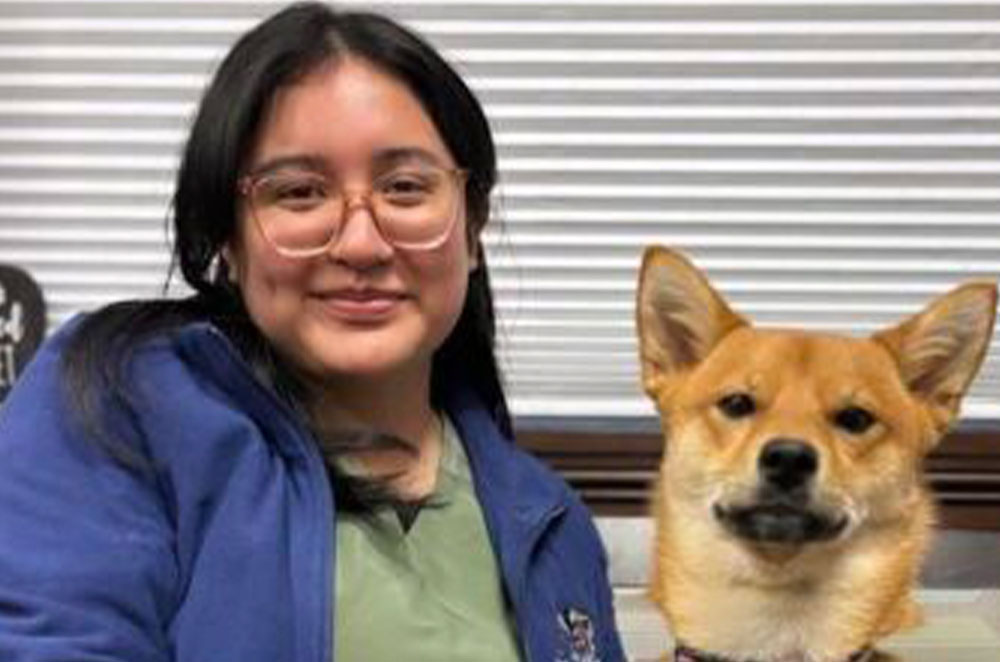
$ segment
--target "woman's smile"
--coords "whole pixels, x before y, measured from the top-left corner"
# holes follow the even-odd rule
[[[324,291],[316,294],[316,299],[321,303],[324,313],[336,318],[341,321],[353,324],[377,324],[385,321],[391,317],[406,300],[410,298],[407,294],[401,291],[365,287],[363,288],[344,288]]]

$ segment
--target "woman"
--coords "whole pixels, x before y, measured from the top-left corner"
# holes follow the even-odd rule
[[[460,79],[426,43],[386,18],[302,3],[283,10],[245,35],[228,55],[205,93],[181,162],[174,203],[175,259],[194,294],[186,300],[119,303],[68,325],[51,339],[12,393],[0,418],[0,660],[144,661],[509,660],[594,662],[624,659],[615,627],[603,549],[585,509],[559,479],[514,447],[493,349],[494,318],[481,236],[495,179],[495,153],[483,111]]]

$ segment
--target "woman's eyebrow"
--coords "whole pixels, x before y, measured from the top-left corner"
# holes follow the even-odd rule
[[[266,160],[256,165],[248,172],[248,176],[255,177],[268,174],[285,169],[297,169],[320,173],[325,173],[327,169],[324,159],[318,155],[308,154],[297,154],[277,157]]]
[[[437,154],[425,148],[412,146],[386,148],[376,152],[371,159],[371,166],[373,170],[383,170],[401,163],[416,162],[438,167],[448,166]],[[268,159],[254,166],[247,174],[251,178],[268,174],[285,169],[296,169],[323,174],[327,174],[329,170],[327,162],[323,157],[317,154],[291,154]]]
[[[446,167],[446,163],[435,153],[424,148],[407,146],[388,148],[377,152],[372,159],[372,165],[376,169],[392,166],[400,163],[417,161],[429,165],[439,167]]]

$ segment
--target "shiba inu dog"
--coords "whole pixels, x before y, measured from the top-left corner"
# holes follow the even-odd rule
[[[911,595],[935,519],[932,499],[921,475],[922,461],[956,416],[961,399],[984,358],[996,314],[997,290],[989,283],[968,283],[935,300],[914,317],[865,339],[788,330],[760,330],[730,308],[702,274],[681,255],[661,247],[649,247],[643,258],[637,297],[637,319],[643,387],[659,409],[666,443],[653,507],[656,527],[651,593],[677,640],[676,661],[791,662],[836,662],[893,659],[873,649],[881,638],[919,622],[919,611]]]

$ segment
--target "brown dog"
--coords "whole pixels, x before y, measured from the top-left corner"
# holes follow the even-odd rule
[[[866,339],[783,330],[760,330],[729,308],[705,277],[683,257],[659,246],[645,252],[639,283],[637,315],[643,385],[659,410],[667,443],[655,496],[656,537],[650,595],[664,613],[679,644],[675,659],[769,662],[837,662],[878,659],[872,648],[881,638],[920,621],[911,593],[935,518],[932,501],[921,475],[922,460],[955,418],[961,398],[984,358],[996,313],[997,287],[986,283],[967,284],[932,302],[921,314]]]

